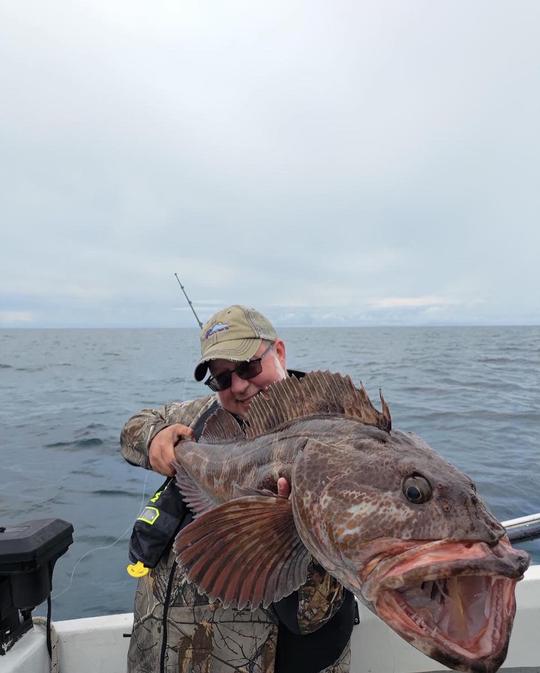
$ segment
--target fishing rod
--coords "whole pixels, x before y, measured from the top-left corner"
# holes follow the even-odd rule
[[[187,301],[196,319],[200,329],[202,329],[203,325],[196,312],[191,301],[188,296],[179,278],[177,273],[175,272],[174,274]]]
[[[538,538],[540,538],[540,511],[539,513],[533,514],[510,520],[504,521],[502,523],[506,530],[509,538],[511,542],[531,540]]]

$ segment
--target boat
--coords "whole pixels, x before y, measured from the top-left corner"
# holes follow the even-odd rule
[[[122,673],[125,668],[133,615],[127,613],[53,622],[48,630],[46,618],[34,617],[31,626],[0,658],[0,670],[5,673]],[[438,673],[447,669],[424,655],[404,641],[370,611],[359,602],[360,623],[353,629],[351,673]],[[500,671],[510,673],[540,673],[540,563],[529,567],[523,579],[516,586],[517,610],[507,657]],[[540,537],[540,513],[502,523],[513,542]],[[51,657],[47,645],[47,631],[50,631]]]

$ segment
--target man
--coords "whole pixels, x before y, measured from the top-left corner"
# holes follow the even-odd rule
[[[349,642],[354,612],[354,601],[350,593],[313,562],[305,585],[269,609],[245,610],[224,609],[218,601],[212,603],[191,584],[176,565],[173,555],[167,547],[154,569],[140,580],[135,599],[134,622],[128,657],[128,673],[155,673],[162,671],[181,673],[229,673],[233,671],[256,673],[346,673],[349,669]],[[173,475],[174,446],[184,439],[198,439],[209,416],[220,406],[232,414],[241,425],[248,412],[251,402],[257,394],[288,375],[302,376],[297,372],[286,372],[286,346],[267,319],[254,309],[234,305],[215,314],[203,327],[201,333],[201,358],[195,368],[195,379],[201,381],[210,373],[205,383],[217,394],[186,402],[169,404],[159,409],[145,409],[128,421],[121,434],[122,455],[129,462],[168,475]],[[191,515],[175,490],[170,490],[177,502],[180,528],[191,521]],[[290,488],[285,479],[279,479],[276,487],[280,495],[288,496]]]

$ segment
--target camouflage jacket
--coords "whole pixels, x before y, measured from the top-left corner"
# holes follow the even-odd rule
[[[165,654],[165,672],[170,673],[274,673],[278,640],[278,618],[274,609],[242,610],[224,609],[218,601],[210,603],[176,567],[167,614],[167,642]],[[158,673],[162,646],[162,624],[165,597],[175,555],[170,553],[164,555],[156,567],[140,580],[135,597],[133,630],[128,653],[128,673]],[[170,404],[158,409],[145,409],[130,419],[124,427],[121,436],[121,448],[123,457],[132,464],[149,468],[148,446],[155,435],[164,428],[177,422],[194,427],[199,417],[215,402],[215,396],[208,396],[194,401]],[[335,614],[342,604],[345,593],[341,585],[318,566],[312,563],[307,581],[298,591],[296,620],[299,634],[310,634],[324,626]],[[350,649],[347,644],[336,662],[323,669],[325,673],[349,673]]]

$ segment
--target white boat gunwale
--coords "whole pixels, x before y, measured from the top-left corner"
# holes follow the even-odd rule
[[[53,622],[58,638],[58,655],[62,673],[120,673],[125,671],[126,658],[133,617],[130,613]],[[351,673],[437,673],[448,670],[422,654],[403,640],[364,606],[360,604],[360,625],[353,630]],[[540,564],[531,566],[516,587],[517,612],[507,658],[500,672],[507,673],[540,673],[540,569]],[[50,673],[49,659],[46,647],[46,637],[44,628],[33,627],[8,653],[0,658],[1,673]]]

